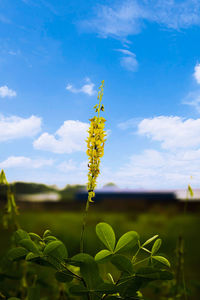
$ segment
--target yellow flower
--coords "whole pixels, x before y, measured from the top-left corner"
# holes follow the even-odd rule
[[[104,153],[104,147],[106,134],[104,129],[106,120],[102,117],[100,117],[100,111],[104,111],[104,107],[101,103],[103,95],[104,80],[102,83],[99,89],[98,95],[97,99],[99,99],[99,104],[94,105],[95,112],[97,112],[99,116],[94,116],[90,121],[90,126],[88,131],[89,135],[89,136],[86,141],[87,143],[87,153],[89,161],[88,166],[89,169],[88,174],[88,184],[87,182],[88,198],[89,202],[93,202],[92,198],[95,196],[94,190],[96,186],[97,182],[97,178],[100,172],[99,165],[100,167],[100,158],[103,157]]]

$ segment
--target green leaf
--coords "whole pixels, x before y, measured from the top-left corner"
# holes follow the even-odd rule
[[[105,262],[111,257],[112,253],[111,251],[105,249],[103,250],[102,250],[95,255],[95,261],[99,262],[97,263],[101,263]]]
[[[112,228],[109,224],[101,222],[102,223],[98,223],[96,227],[96,233],[99,238],[108,249],[113,252],[115,247],[115,234]]]
[[[14,234],[14,238],[16,243],[19,243],[21,240],[26,239],[30,239],[30,238],[29,234],[25,231],[21,229],[18,229]]]
[[[143,247],[140,248],[146,252],[151,254],[151,251]]]
[[[195,196],[194,195],[193,190],[189,184],[188,187],[188,191],[191,197]]]
[[[112,255],[111,262],[113,264],[121,271],[131,274],[133,273],[133,266],[130,260],[126,257],[122,255],[118,254],[117,254],[113,256]]]
[[[40,256],[39,255],[32,252],[29,252],[26,256],[26,260],[28,261],[32,261],[33,259],[33,261],[39,258]]]
[[[57,240],[58,241],[53,241],[49,243],[48,243],[44,249],[43,253],[44,255],[48,255],[53,257],[59,260],[62,260],[67,259],[68,255],[68,254],[67,250],[65,246],[62,242]]]
[[[46,230],[43,235],[43,238],[48,237],[46,236],[52,235],[51,231],[50,230]]]
[[[53,268],[57,270],[58,269],[60,269],[60,264],[56,261],[54,261],[52,262],[53,257],[50,261],[49,258],[51,257],[45,258],[31,252],[26,256],[26,260],[29,261],[33,262],[42,266],[52,267]]]
[[[98,288],[92,289],[88,289],[85,287],[81,285],[75,285],[71,287],[70,288],[70,293],[74,294],[75,295],[82,295],[90,292],[91,293],[99,293],[108,294],[115,293],[119,290],[118,289],[115,285],[108,283],[102,283],[102,284],[97,287]]]
[[[165,257],[159,256],[152,256],[152,258],[156,260],[157,261],[158,261],[163,264],[169,267],[170,267],[170,263]]]
[[[161,239],[157,239],[154,243],[152,247],[152,251],[151,249],[152,255],[153,255],[159,251],[157,250],[159,250],[162,243],[162,240]]]
[[[33,286],[35,287],[31,287],[28,289],[28,293],[27,300],[39,300],[40,298],[40,290],[39,286]]]
[[[30,238],[34,239],[38,241],[42,241],[41,237],[40,236],[36,234],[31,232],[32,233],[29,233]]]
[[[55,278],[58,280],[56,281],[63,282],[70,282],[72,281],[74,277],[71,273],[66,270],[62,271],[57,271],[55,274]]]
[[[12,297],[10,298],[7,299],[9,300],[22,300],[20,298]]]
[[[87,288],[82,285],[75,285],[71,286],[69,290],[71,294],[78,295],[83,295],[88,293],[89,291]]]
[[[18,248],[13,248],[8,251],[8,259],[14,261],[14,260],[18,260],[21,259],[26,257],[24,256],[26,256],[28,252],[27,249],[26,249],[22,247],[16,247]]]
[[[119,300],[117,299],[121,300],[119,299],[125,299],[119,296],[112,296],[114,295],[106,297],[106,300]]]
[[[114,252],[125,251],[129,250],[135,246],[138,243],[139,237],[138,233],[134,231],[130,231],[121,236],[120,239],[118,241]]]
[[[48,236],[44,238],[45,243],[47,243],[52,241],[56,241],[58,239],[56,237],[52,236]]]
[[[88,288],[90,289],[94,289],[102,283],[103,283],[103,281],[100,276],[99,273],[98,265],[97,264],[93,257],[89,255],[84,253],[79,253],[81,254],[78,254],[73,257],[72,258],[71,264],[78,265],[80,268],[80,272],[82,276],[85,281]]]
[[[150,243],[158,237],[158,235],[154,235],[154,236],[150,238],[145,242],[142,244],[142,248],[143,247]]]
[[[8,181],[7,181],[5,173],[3,169],[2,168],[0,175],[0,184],[8,184]]]
[[[24,239],[20,240],[19,244],[25,248],[29,251],[37,254],[39,253],[39,251],[35,243],[30,239]]]
[[[157,269],[152,267],[143,267],[145,268],[141,268],[136,272],[136,276],[151,280],[171,280],[173,278],[172,273],[169,272],[169,271]]]
[[[99,285],[95,290],[95,292],[101,292],[105,294],[109,294],[118,292],[118,290],[117,286],[111,283],[103,283]]]

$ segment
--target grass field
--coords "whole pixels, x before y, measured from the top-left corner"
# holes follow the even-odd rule
[[[118,213],[98,212],[94,210],[89,215],[86,232],[85,246],[85,250],[93,255],[103,247],[97,238],[95,232],[95,227],[98,222],[103,221],[110,223],[113,227],[118,237],[129,230],[135,230],[140,234],[142,242],[155,234],[159,234],[163,241],[160,253],[166,253],[172,264],[173,269],[176,265],[176,246],[178,237],[180,234],[183,236],[185,245],[185,253],[184,258],[185,274],[187,285],[196,290],[195,294],[199,288],[200,274],[199,268],[200,264],[200,241],[199,237],[200,217],[199,213],[183,215],[184,214],[173,214],[172,211],[161,212],[139,213]],[[49,229],[59,238],[65,243],[71,256],[79,251],[79,242],[82,219],[82,212],[50,212],[36,211],[34,212],[24,212],[19,216],[20,226],[29,232],[35,232],[41,235],[45,229]],[[1,231],[1,236],[3,240],[2,246],[0,249],[1,256],[9,244],[9,236],[5,231]],[[190,299],[198,299],[196,297]]]
[[[118,237],[127,231],[134,230],[138,232],[142,241],[144,241],[155,234],[159,234],[163,241],[160,252],[166,254],[172,265],[172,269],[176,267],[176,247],[178,236],[183,235],[185,246],[184,263],[186,283],[189,288],[193,290],[193,295],[190,299],[198,300],[197,296],[200,291],[200,273],[199,269],[200,263],[200,241],[199,237],[200,217],[200,213],[189,213],[185,215],[180,213],[173,213],[173,210],[159,211],[152,211],[148,213],[125,212],[121,213],[97,212],[94,207],[90,212],[88,219],[85,237],[85,251],[93,255],[97,253],[103,246],[96,236],[95,231],[95,227],[98,222],[104,221],[112,225]],[[44,230],[49,229],[60,239],[66,244],[70,257],[79,252],[79,242],[82,219],[82,212],[62,212],[26,211],[19,214],[19,220],[21,227],[27,231],[42,234]],[[0,231],[2,243],[0,249],[0,255],[4,254],[10,243],[10,235],[4,230]]]

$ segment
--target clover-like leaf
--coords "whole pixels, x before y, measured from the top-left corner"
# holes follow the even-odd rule
[[[99,273],[98,265],[97,264],[93,257],[89,255],[84,253],[80,253],[72,257],[71,262],[71,264],[73,264],[80,267],[80,272],[82,276],[85,281],[88,288],[90,289],[94,289],[102,283],[103,281],[100,276]]]
[[[43,253],[44,255],[48,255],[53,257],[59,260],[67,259],[68,255],[68,254],[67,250],[65,246],[62,242],[57,240],[58,241],[53,241],[47,244],[45,248],[44,249]]]
[[[132,248],[138,243],[139,237],[138,233],[134,231],[130,231],[121,236],[117,243],[116,247],[114,252],[116,253],[118,252],[130,250]]]
[[[74,277],[73,276],[69,271],[65,270],[63,271],[57,271],[55,274],[55,279],[56,277],[57,281],[62,282],[68,282],[72,281]]]
[[[152,251],[151,249],[152,255],[153,255],[159,251],[157,250],[159,250],[162,243],[162,240],[161,239],[157,239],[154,243],[152,247]]]
[[[14,234],[14,238],[16,243],[18,244],[20,240],[26,239],[30,239],[30,238],[29,234],[25,231],[21,229],[18,229]]]
[[[29,234],[30,238],[35,240],[38,241],[42,241],[41,237],[38,235],[34,233],[30,232]]]
[[[15,247],[17,248],[13,248],[8,251],[8,259],[14,261],[14,260],[18,260],[23,258],[27,255],[28,251],[28,250],[22,247]]]
[[[150,243],[158,237],[158,235],[154,235],[154,236],[150,238],[142,244],[142,247],[145,246]]]
[[[115,234],[112,228],[109,224],[102,222],[100,223],[98,223],[96,227],[96,233],[99,238],[108,249],[113,252],[115,247]]]
[[[25,248],[29,251],[37,254],[39,253],[39,251],[35,243],[30,239],[24,239],[20,240],[19,244]]]
[[[170,263],[165,257],[161,256],[152,256],[152,258],[161,263],[169,267],[170,267]]]
[[[109,260],[110,256],[111,258],[112,252],[106,249],[105,249],[103,250],[102,250],[95,255],[95,261],[99,263],[99,262],[102,263],[108,260]]]
[[[130,260],[126,257],[122,255],[118,254],[114,255],[113,255],[111,259],[111,263],[115,265],[119,270],[124,272],[127,273],[132,274],[133,272],[133,266]]]

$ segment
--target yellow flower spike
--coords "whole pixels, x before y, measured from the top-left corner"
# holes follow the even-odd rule
[[[95,195],[94,190],[96,186],[97,180],[97,178],[100,172],[99,168],[100,164],[100,158],[103,157],[104,151],[104,147],[106,134],[104,129],[106,120],[102,117],[100,117],[100,111],[104,111],[104,105],[101,104],[103,93],[104,81],[102,81],[101,85],[99,88],[99,90],[97,98],[99,100],[99,104],[94,105],[95,112],[97,112],[99,116],[94,116],[94,117],[90,119],[90,126],[88,131],[89,135],[89,136],[86,141],[87,143],[87,153],[89,161],[88,166],[88,182],[87,186],[88,192],[88,200],[89,202],[93,202],[92,197],[93,199]]]

